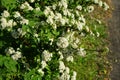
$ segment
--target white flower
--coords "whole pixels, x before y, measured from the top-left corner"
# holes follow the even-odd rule
[[[62,26],[64,26],[66,22],[65,19],[62,18],[60,21]]]
[[[44,72],[41,68],[37,70],[43,77],[44,73]]]
[[[48,23],[52,25],[54,23],[53,18],[52,16],[48,16],[47,21]]]
[[[85,24],[86,23],[85,19],[83,15],[82,14],[79,18],[79,20],[80,22]]]
[[[40,8],[38,7],[34,9],[37,11],[40,11]]]
[[[42,54],[42,59],[46,61],[50,61],[52,56],[52,53],[51,53],[46,50],[44,50]]]
[[[63,13],[65,16],[69,16],[70,17],[71,16],[71,12],[67,9],[65,9],[64,8]]]
[[[99,19],[95,20],[100,24],[102,23]]]
[[[69,76],[70,71],[71,70],[67,67],[66,66],[62,73],[62,75],[60,75],[59,80],[70,80],[70,74]]]
[[[79,55],[84,57],[86,54],[86,50],[85,52],[84,48],[80,48],[79,50],[78,48],[78,53]]]
[[[62,17],[61,13],[55,13],[55,19],[56,21],[60,21],[62,18]]]
[[[62,60],[64,58],[62,52],[59,51],[58,53],[60,56],[59,60]]]
[[[21,9],[33,10],[33,9],[27,1],[21,5],[20,8]]]
[[[99,4],[100,8],[101,7],[103,6],[103,2],[100,0],[98,4]]]
[[[20,36],[21,35],[23,36],[27,33],[23,31],[22,28],[18,28],[17,30]]]
[[[47,65],[46,61],[41,61],[42,69],[44,69]]]
[[[69,56],[65,59],[69,62],[73,62],[74,60],[73,56]]]
[[[19,28],[17,29],[18,35],[22,35],[22,36],[26,34],[26,32],[23,32],[22,28]]]
[[[19,12],[17,10],[14,15],[15,19],[16,18],[21,16]]]
[[[27,2],[23,3],[26,7],[29,7],[30,6],[28,2],[26,1]]]
[[[68,74],[67,73],[66,80],[70,80],[70,75]]]
[[[67,2],[62,2],[63,4],[63,8],[67,9],[68,6]]]
[[[13,25],[13,20],[9,20],[7,24],[7,26],[12,27]]]
[[[20,9],[25,9],[26,7],[23,3],[20,7]]]
[[[11,56],[13,60],[17,60],[22,57],[21,52],[19,51],[17,51]]]
[[[50,45],[52,45],[53,44],[54,38],[50,38],[49,41],[50,41]]]
[[[5,9],[3,13],[1,13],[2,17],[9,17],[10,15],[8,11],[6,10]]]
[[[98,33],[97,31],[97,37],[101,36],[100,35],[99,31]]]
[[[69,74],[70,70],[67,66],[65,69],[65,73]]]
[[[87,32],[91,31],[90,30],[88,26],[85,27]]]
[[[46,6],[44,12],[44,13],[47,17],[51,11],[50,7],[48,6]]]
[[[99,0],[94,0],[94,3],[98,4],[99,2]]]
[[[76,21],[75,23],[78,29],[78,30],[82,30],[83,29],[83,25],[84,27],[86,22],[84,17],[83,16],[82,14],[80,18],[79,16],[79,21]]]
[[[76,80],[77,73],[74,71],[73,72],[73,76],[72,74],[71,80]]]
[[[104,7],[104,10],[108,10],[109,9],[109,5],[105,2],[103,3]]]
[[[30,6],[28,6],[28,10],[32,10],[31,11],[34,9]]]
[[[79,22],[81,21],[76,21],[76,23],[78,30],[82,31],[81,30],[83,29],[84,23]]]
[[[38,38],[38,34],[36,33],[35,32],[34,37]]]
[[[17,31],[13,30],[11,33],[12,37],[16,39],[19,38],[19,33]]]
[[[59,80],[70,80],[70,75],[65,73],[61,73],[63,74],[59,77]]]
[[[75,12],[77,16],[80,16],[79,11],[76,10]]]
[[[82,6],[80,5],[79,5],[75,8],[78,10],[82,10]]]
[[[94,6],[88,6],[88,10],[87,8],[88,12],[93,12],[94,8]]]
[[[0,19],[1,23],[2,29],[5,29],[7,26],[7,22],[6,18],[1,18],[1,21]]]
[[[69,44],[67,39],[64,37],[59,37],[57,42],[57,46],[61,48],[65,48],[68,47]]]
[[[59,77],[59,80],[65,80],[65,73],[61,73],[63,74]]]
[[[69,22],[73,25],[76,23],[75,19],[73,19]]]
[[[75,49],[77,49],[79,44],[80,44],[80,39],[79,38],[75,36],[75,32],[71,32],[68,37],[69,37],[71,44],[71,46]]]
[[[28,25],[29,24],[29,20],[23,18],[22,21],[20,21],[21,24],[25,24]]]
[[[54,11],[56,8],[56,4],[53,4],[52,7]]]
[[[13,25],[14,26],[18,25],[17,24],[14,20]]]
[[[5,49],[5,53],[10,54],[14,54],[15,53],[15,49],[14,51],[13,47],[8,47],[10,48]]]
[[[71,13],[71,18],[74,19],[75,19],[75,15]]]
[[[31,3],[35,2],[35,0],[30,0]]]
[[[63,73],[65,69],[65,66],[63,61],[59,61],[59,69],[60,73]]]
[[[67,0],[61,0],[58,5],[61,7],[66,8],[68,7]]]

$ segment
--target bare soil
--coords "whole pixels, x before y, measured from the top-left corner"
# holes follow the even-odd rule
[[[110,51],[109,56],[108,57],[110,61],[112,64],[112,70],[110,74],[110,76],[111,80],[120,80],[120,0],[112,0],[113,6],[114,4],[114,9],[112,14],[112,18],[110,18],[110,20],[108,22],[109,35],[110,47],[109,45]]]

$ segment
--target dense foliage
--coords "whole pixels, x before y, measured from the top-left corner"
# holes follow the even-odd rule
[[[105,37],[106,36],[105,29],[105,25],[100,20],[90,14],[95,14],[95,7],[99,7],[106,11],[110,8],[107,3],[100,0],[1,0],[0,3],[0,59],[0,80],[97,80],[102,79],[106,77],[106,62],[104,61],[104,57],[108,50],[106,46]]]

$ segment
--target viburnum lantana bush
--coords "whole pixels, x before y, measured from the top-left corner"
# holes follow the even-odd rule
[[[101,7],[105,11],[109,9],[109,7],[106,2],[104,2],[100,0],[1,0],[0,11],[1,12],[0,19],[0,75],[1,73],[0,78],[2,80],[77,80],[81,79],[76,77],[82,74],[77,74],[81,71],[77,70],[76,66],[73,68],[67,65],[67,63],[73,64],[77,64],[75,56],[79,57],[79,59],[85,58],[89,53],[88,51],[87,53],[86,45],[88,49],[90,47],[83,43],[85,43],[85,39],[88,44],[89,44],[89,40],[87,41],[87,38],[91,38],[91,43],[97,38],[101,37],[102,33],[96,28],[97,26],[94,27],[94,25],[87,15],[87,14],[91,14],[95,9],[94,6]],[[102,25],[101,21],[97,19],[95,19],[95,24]],[[93,44],[90,48],[94,48],[98,47]],[[93,80],[94,78],[90,79],[88,80]],[[86,80],[82,78],[81,80]],[[97,46],[97,42],[95,42],[96,44]]]

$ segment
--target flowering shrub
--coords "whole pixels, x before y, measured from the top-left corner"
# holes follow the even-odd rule
[[[106,2],[104,2],[100,0],[51,0],[53,1],[47,0],[1,0],[1,8],[0,13],[1,11],[0,20],[0,75],[0,79],[13,80],[69,80],[91,80],[95,79],[102,78],[98,73],[99,67],[97,70],[98,65],[100,65],[101,58],[100,58],[96,56],[100,55],[99,49],[105,51],[106,49],[104,43],[105,27],[100,20],[92,16],[89,14],[93,14],[95,10],[95,6],[103,8],[105,11],[109,9],[109,7]],[[101,71],[103,71],[103,68],[100,68]],[[94,71],[92,72],[85,72],[87,71]]]

